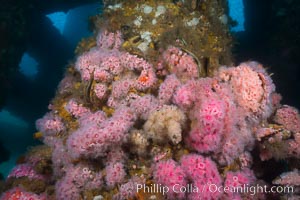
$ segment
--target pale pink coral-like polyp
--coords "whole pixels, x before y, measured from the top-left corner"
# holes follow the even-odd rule
[[[169,192],[167,194],[168,198],[171,199],[184,199],[185,195],[185,193],[181,192],[178,193],[173,190],[174,185],[178,185],[179,187],[186,186],[187,183],[184,171],[183,170],[180,165],[178,165],[173,159],[165,161],[161,161],[156,164],[155,163],[153,175],[156,182],[156,183],[161,184],[168,187],[169,188]]]
[[[105,176],[106,183],[108,187],[112,187],[119,183],[123,182],[126,175],[125,168],[124,169],[124,164],[119,162],[115,162],[117,163],[111,163],[107,165],[105,169],[106,169],[106,178]]]
[[[108,49],[119,49],[121,45],[123,42],[122,36],[120,31],[115,32],[117,33],[108,32],[107,30],[104,30],[100,32],[97,37],[97,41],[96,42],[98,47]]]
[[[170,75],[168,75],[165,79],[163,83],[160,85],[159,90],[158,98],[160,102],[160,104],[170,104],[174,93],[177,87],[178,87],[182,84],[180,82],[174,74]]]
[[[225,105],[223,101],[216,99],[206,99],[200,106],[200,108],[194,110],[196,116],[197,122],[195,126],[190,132],[188,140],[193,147],[199,152],[206,152],[213,151],[220,147],[220,143],[223,135],[224,135],[223,129],[224,125],[225,109]]]
[[[0,196],[0,200],[46,200],[46,195],[42,194],[38,195],[30,192],[25,191],[23,188],[19,187],[15,187],[7,191]]]
[[[176,47],[172,46],[170,46],[163,54],[163,58],[165,61],[167,66],[172,74],[174,74],[183,81],[186,81],[190,79],[197,78],[199,73],[198,70],[198,66],[193,57],[184,52],[180,49]]]
[[[37,173],[34,169],[34,167],[29,164],[21,164],[17,165],[12,169],[7,178],[17,178],[26,177],[31,180],[37,179],[42,180],[46,179],[45,178],[44,176]]]
[[[297,109],[293,107],[285,105],[277,110],[275,115],[274,117],[274,121],[277,123],[282,125],[287,129],[295,133],[300,132],[300,115]]]
[[[189,180],[192,181],[193,185],[198,188],[198,192],[193,192],[188,195],[188,199],[196,200],[197,199],[211,199],[216,200],[220,197],[222,193],[218,192],[211,192],[207,186],[210,184],[214,184],[215,186],[220,187],[222,183],[222,180],[215,163],[209,158],[204,157],[200,155],[194,154],[189,154],[183,156],[180,161],[181,165]]]
[[[59,116],[52,114],[54,113],[50,113],[52,112],[48,113],[42,118],[36,121],[36,125],[37,129],[45,135],[51,135],[62,132],[65,130],[65,126],[62,120]]]
[[[65,109],[69,114],[75,116],[73,117],[79,118],[87,114],[90,114],[90,110],[82,105],[83,104],[78,103],[75,99],[70,99],[67,104],[66,104],[64,108],[65,108]]]

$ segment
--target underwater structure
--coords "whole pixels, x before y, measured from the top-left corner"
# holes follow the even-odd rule
[[[49,104],[49,112],[35,122],[38,132],[33,135],[45,144],[31,148],[11,172],[8,176],[2,189],[1,200],[29,199],[50,199],[67,200],[86,199],[90,200],[109,199],[207,199],[298,199],[300,181],[299,169],[300,145],[300,115],[296,108],[286,105],[281,105],[281,96],[276,91],[271,76],[261,64],[251,60],[234,67],[231,52],[232,41],[228,27],[229,20],[226,14],[226,1],[213,0],[209,1],[145,1],[126,0],[128,1],[104,1],[105,7],[103,13],[93,17],[94,36],[81,40],[76,49],[77,58],[68,67],[55,96]]]

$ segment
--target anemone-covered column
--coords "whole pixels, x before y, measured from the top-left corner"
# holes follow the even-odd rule
[[[280,105],[280,96],[275,91],[275,87],[270,76],[260,63],[254,62],[246,62],[234,67],[218,66],[230,60],[229,41],[223,9],[216,1],[137,1],[106,2],[103,14],[93,17],[95,36],[81,41],[76,50],[77,56],[74,63],[70,64],[63,79],[59,84],[56,96],[49,105],[49,112],[36,122],[37,132],[35,136],[43,141],[44,145],[32,149],[8,177],[9,189],[2,197],[8,199],[17,195],[30,196],[36,199],[56,199],[60,200],[95,199],[189,199],[271,199],[264,193],[250,193],[236,188],[272,184],[264,182],[263,171],[254,167],[262,160],[288,158],[299,158],[299,129],[300,119],[298,111],[294,108]],[[288,179],[291,175],[298,174],[297,170],[283,176]],[[284,185],[289,183],[285,180],[273,182]],[[45,186],[36,190],[36,184]],[[291,184],[298,184],[297,180],[293,180]],[[253,148],[260,153],[253,153]]]

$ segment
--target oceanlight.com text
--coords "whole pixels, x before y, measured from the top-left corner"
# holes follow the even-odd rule
[[[213,193],[217,192],[224,193],[248,193],[251,195],[255,195],[259,193],[279,193],[286,194],[293,193],[294,191],[294,187],[292,186],[270,186],[270,187],[266,185],[262,186],[263,185],[252,185],[246,184],[239,186],[234,187],[230,186],[219,186],[215,184],[208,184],[207,183],[208,191]]]

